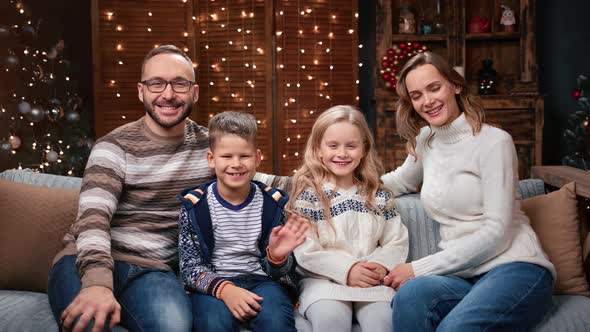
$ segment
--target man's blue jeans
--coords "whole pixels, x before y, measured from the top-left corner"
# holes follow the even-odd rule
[[[553,278],[546,268],[531,263],[507,263],[499,266],[481,275],[466,279],[453,276],[422,276],[409,280],[400,287],[392,302],[393,312],[393,331],[528,331],[535,327],[544,317],[551,305]]]
[[[294,311],[294,306],[286,291],[279,283],[274,281],[267,277],[255,275],[242,275],[226,279],[234,283],[234,285],[248,290],[262,297],[263,301],[259,303],[262,310],[253,318],[246,322],[250,329],[257,332],[274,331],[295,332]],[[223,331],[238,331],[242,325],[232,314],[223,301],[209,295],[195,293],[190,296],[192,304],[194,322],[193,327],[194,331],[220,332]]]
[[[121,325],[132,331],[190,331],[192,319],[189,299],[182,288],[175,274],[171,271],[147,268],[116,260],[113,272],[114,294],[121,307]],[[71,255],[62,257],[55,265],[49,273],[48,290],[49,300],[53,314],[59,324],[61,314],[80,292],[81,286],[80,278],[76,266],[76,256]],[[107,324],[105,330],[109,330]]]

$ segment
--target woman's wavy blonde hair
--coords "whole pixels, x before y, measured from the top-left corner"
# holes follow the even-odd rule
[[[373,137],[363,114],[356,108],[346,105],[338,105],[330,108],[323,112],[316,120],[313,126],[305,148],[304,159],[302,164],[293,177],[290,195],[291,199],[287,202],[287,211],[293,211],[294,203],[297,197],[307,188],[312,188],[319,197],[328,223],[331,223],[329,204],[331,197],[327,196],[320,186],[329,179],[330,171],[322,162],[319,151],[324,134],[331,125],[343,122],[350,123],[359,129],[363,142],[363,156],[358,167],[354,170],[353,179],[361,194],[366,197],[367,206],[380,211],[376,206],[375,201],[377,190],[381,188],[380,177],[384,170],[376,151]]]
[[[416,137],[419,133],[421,128],[430,125],[413,108],[411,99],[408,92],[406,83],[407,75],[413,70],[423,65],[430,64],[436,68],[443,78],[450,82],[453,86],[462,88],[460,93],[455,96],[460,112],[465,113],[466,119],[472,128],[474,136],[480,131],[483,123],[485,123],[485,115],[483,106],[480,99],[468,92],[467,84],[465,80],[458,72],[454,70],[448,62],[438,54],[430,52],[424,52],[416,55],[409,60],[402,68],[396,89],[399,98],[396,107],[397,112],[396,117],[396,123],[398,134],[407,141],[406,146],[408,153],[417,158],[416,151]]]

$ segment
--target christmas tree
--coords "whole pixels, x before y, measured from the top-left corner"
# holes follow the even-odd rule
[[[562,164],[586,170],[589,170],[590,164],[590,103],[588,99],[588,94],[590,91],[590,81],[586,75],[580,75],[577,79],[577,88],[573,91],[572,96],[577,101],[578,109],[568,115],[568,127],[563,134],[567,149],[565,155],[562,159]]]
[[[75,77],[75,65],[64,57],[64,41],[52,32],[52,26],[44,20],[33,15],[31,9],[21,1],[3,1],[0,7],[0,41],[3,45],[0,51],[0,67],[3,77],[0,81],[0,158],[4,161],[0,164],[1,168],[30,168],[36,171],[55,174],[81,176],[91,148],[94,143],[91,137],[90,114],[84,112],[83,101],[76,92],[78,83]]]

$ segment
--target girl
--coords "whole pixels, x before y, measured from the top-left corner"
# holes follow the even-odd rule
[[[385,279],[386,284],[399,289],[393,302],[393,331],[528,331],[540,322],[551,304],[552,283],[555,277],[555,269],[546,257],[526,217],[521,210],[517,190],[517,156],[511,136],[503,130],[485,124],[483,106],[468,93],[465,81],[441,56],[428,52],[419,54],[409,60],[401,71],[397,92],[400,97],[397,112],[398,133],[406,139],[409,156],[401,167],[382,177],[383,183],[397,195],[413,191],[422,183],[421,200],[428,214],[440,224],[440,252],[394,268]]]
[[[307,233],[307,240],[294,251],[302,278],[299,310],[311,323],[314,331],[351,331],[353,312],[363,331],[391,331],[390,302],[394,294],[393,289],[383,286],[382,281],[390,268],[405,261],[408,253],[408,237],[407,230],[393,206],[392,194],[381,189],[379,178],[382,168],[374,149],[374,142],[367,124],[362,113],[350,106],[335,106],[322,113],[314,124],[306,146],[304,162],[293,178],[292,199],[286,206],[311,220],[312,227]]]

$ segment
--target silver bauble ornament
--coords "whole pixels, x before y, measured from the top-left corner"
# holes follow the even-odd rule
[[[11,151],[12,149],[11,145],[9,141],[8,141],[5,140],[0,142],[0,151],[7,152]]]
[[[19,65],[19,58],[15,55],[13,54],[9,54],[4,60],[5,65],[9,68],[13,68]]]
[[[61,105],[58,105],[54,104],[53,106],[52,104],[46,112],[48,119],[53,122],[58,121],[64,115],[63,112],[63,108],[61,108]]]
[[[18,105],[18,110],[21,114],[25,115],[29,113],[31,110],[31,106],[29,102],[25,101],[21,101]]]
[[[27,115],[27,119],[34,123],[37,123],[43,120],[45,116],[45,113],[42,106],[38,105],[34,105],[31,109],[31,110]]]
[[[56,151],[52,150],[50,150],[50,151],[46,153],[46,160],[51,163],[56,162],[58,159],[59,155]]]
[[[78,122],[80,118],[80,114],[77,112],[73,110],[68,110],[67,112],[66,110],[65,117],[66,121],[70,123],[74,123]]]

